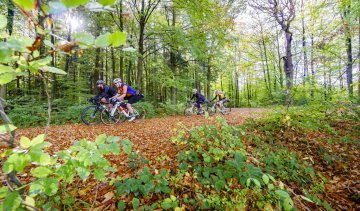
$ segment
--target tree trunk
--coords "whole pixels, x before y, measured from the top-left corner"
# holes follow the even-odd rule
[[[52,96],[53,97],[51,98],[56,99],[57,95],[57,82],[56,75],[54,72],[52,75],[53,82],[52,87],[52,92],[51,90]],[[52,23],[51,26],[51,42],[54,46],[55,42],[55,36],[53,36],[54,32],[54,23]],[[55,61],[56,57],[55,56],[55,52],[51,54],[52,59],[51,62],[51,66],[54,67],[55,67]],[[50,48],[53,50],[54,50],[54,48]]]
[[[173,80],[176,80],[177,71],[176,68],[176,50],[174,46],[174,43],[171,43],[170,46],[170,67],[172,71],[174,76]],[[172,94],[172,103],[175,104],[176,104],[177,98],[177,89],[175,85],[174,84],[171,88]],[[172,15],[172,29],[175,33],[176,16],[175,9],[173,6]],[[174,34],[173,35],[174,37]]]
[[[314,99],[314,92],[315,78],[314,61],[314,37],[312,33],[311,35],[311,56],[310,61],[311,59],[310,63],[311,69],[311,79],[310,81],[311,85],[311,89],[310,94],[312,99]]]
[[[118,78],[116,74],[116,63],[114,51],[113,47],[111,47],[111,58],[112,64],[111,62],[112,68],[112,80],[115,80],[113,79]],[[121,79],[123,80],[122,76]]]
[[[261,34],[263,49],[264,53],[266,69],[266,75],[265,73],[265,69],[264,72],[264,78],[268,77],[267,78],[267,80],[265,80],[265,84],[269,92],[269,96],[271,99],[272,94],[271,89],[271,85],[269,69],[267,54],[267,51],[265,41],[263,30],[262,24],[260,24]]]
[[[119,77],[123,80],[124,68],[124,58],[122,54],[122,52],[120,52],[119,67],[120,65],[119,69],[120,69]],[[120,30],[123,31],[124,31],[124,22],[122,14],[123,10],[122,4],[123,2],[123,0],[120,0],[120,14],[119,18],[120,24]],[[123,47],[121,45],[120,50],[121,51]]]
[[[211,63],[211,59],[209,56],[208,60],[207,69],[207,79],[206,88],[206,92],[207,98],[210,98],[210,91],[211,75],[211,68],[210,61]]]
[[[304,13],[302,16],[302,38],[303,54],[304,61],[303,78],[303,86],[305,87],[306,82],[305,82],[308,75],[308,67],[307,52],[306,41],[305,28],[304,17]],[[302,1],[302,12],[303,10],[303,0]]]
[[[276,33],[277,43],[277,47],[278,59],[279,75],[279,81],[281,89],[283,88],[283,71],[281,67],[282,67],[281,62],[282,59],[281,58],[280,50],[279,39],[279,33]]]
[[[360,16],[358,19],[358,27],[359,31],[358,36],[359,45],[358,54],[358,101],[360,104]]]
[[[239,80],[238,71],[236,71],[235,74],[235,106],[238,107],[239,107]]]
[[[347,80],[347,85],[349,97],[352,97],[353,95],[353,84],[352,67],[353,63],[352,54],[352,41],[350,25],[350,21],[347,21],[347,19],[350,19],[350,8],[344,11],[344,25],[346,40],[347,58],[346,70]]]
[[[68,76],[69,72],[69,68],[71,60],[71,56],[70,55],[66,55],[66,61],[64,70],[67,74],[68,73],[66,77]],[[71,35],[72,31],[71,24],[70,22],[68,25],[69,29],[68,27],[67,37],[67,41],[71,41]]]
[[[284,57],[284,67],[286,79],[287,94],[286,95],[286,104],[289,105],[292,103],[292,99],[290,99],[291,95],[291,91],[293,86],[293,82],[294,72],[293,66],[291,49],[292,37],[292,33],[289,31],[285,31],[286,39],[286,57]]]

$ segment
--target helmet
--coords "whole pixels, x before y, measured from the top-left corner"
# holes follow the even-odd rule
[[[96,83],[96,85],[103,84],[104,84],[106,83],[102,80],[98,80]]]
[[[214,93],[214,95],[217,95],[218,91],[219,90],[215,90]]]
[[[115,78],[113,81],[114,85],[116,83],[121,83],[123,81],[119,78]]]
[[[197,89],[193,89],[192,92],[194,94],[198,93],[197,92]]]

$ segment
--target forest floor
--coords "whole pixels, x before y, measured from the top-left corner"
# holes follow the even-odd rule
[[[169,117],[146,119],[141,121],[127,122],[111,126],[101,125],[88,126],[83,124],[73,124],[57,126],[51,126],[48,131],[47,141],[53,145],[47,150],[50,154],[54,154],[60,150],[66,149],[72,145],[74,141],[83,139],[94,140],[98,135],[102,134],[118,136],[122,139],[129,139],[134,145],[132,150],[140,152],[142,156],[149,160],[149,166],[152,170],[165,168],[171,170],[177,170],[177,157],[179,149],[169,139],[176,134],[177,128],[183,127],[190,128],[201,125],[213,124],[217,118],[205,118],[202,116],[171,116]],[[303,153],[305,159],[307,155],[314,157],[315,166],[315,170],[320,172],[327,177],[329,182],[325,185],[326,191],[324,197],[331,205],[334,209],[339,210],[360,209],[360,200],[353,197],[359,197],[360,185],[360,165],[359,143],[351,144],[345,142],[341,143],[332,144],[321,142],[317,138],[326,135],[314,132],[313,134],[303,134],[302,136],[309,140],[310,144],[302,141],[296,138],[288,138],[286,145],[292,150]],[[84,182],[80,182],[67,191],[77,199],[79,203],[90,205],[98,210],[111,209],[116,209],[116,203],[118,200],[115,196],[113,188],[106,182],[99,184],[92,181],[95,181],[91,178]],[[234,125],[243,124],[247,118],[259,118],[266,115],[271,110],[258,108],[254,109],[244,108],[242,109],[233,109],[230,115],[224,116],[229,124]],[[128,167],[128,158],[123,152],[118,156],[106,156],[118,170],[106,176],[114,178],[118,176],[124,178],[129,178],[134,174],[133,170]],[[342,159],[333,161],[331,167],[321,159],[316,158],[319,148],[338,154]],[[32,138],[40,134],[44,133],[44,127],[17,129],[17,140],[22,136]],[[339,134],[346,134],[350,130],[352,126],[341,122],[333,125],[334,129],[339,129]],[[24,182],[32,181],[27,174],[24,174],[19,177]],[[295,137],[297,134],[286,134],[290,137]],[[278,137],[281,142],[284,137]]]

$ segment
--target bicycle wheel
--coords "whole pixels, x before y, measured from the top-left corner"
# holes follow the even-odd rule
[[[118,123],[122,116],[125,116],[121,113],[120,113],[117,111],[114,112],[114,116],[109,115],[111,114],[108,110],[104,109],[101,113],[101,121],[106,125],[110,125]]]
[[[139,120],[144,120],[146,115],[146,112],[144,108],[140,105],[132,105],[133,111],[134,111],[134,115],[136,115],[136,119]]]
[[[81,116],[81,120],[86,124],[89,125],[99,124],[101,120],[100,118],[101,114],[101,110],[96,106],[94,105],[90,106],[89,106],[83,109]]]
[[[231,107],[228,108],[224,106],[222,106],[222,109],[221,107],[220,112],[224,115],[229,114],[231,111]]]

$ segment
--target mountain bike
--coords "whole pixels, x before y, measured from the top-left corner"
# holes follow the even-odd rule
[[[84,108],[82,112],[81,117],[82,122],[88,125],[100,124],[101,120],[100,118],[102,111],[107,110],[107,105],[101,103],[99,99],[92,98],[88,101],[93,104]]]
[[[130,114],[129,110],[127,109],[126,104],[125,102],[115,101],[117,102],[113,102],[114,108],[110,111],[103,110],[101,113],[100,118],[103,123],[107,125],[110,125],[115,124],[119,122],[123,122],[132,117]],[[132,104],[133,111],[133,115],[137,118],[134,120],[144,120],[145,118],[146,113],[144,108],[140,105],[136,104]]]
[[[189,100],[188,99],[186,107],[184,111],[184,115],[187,116],[202,114],[206,113],[205,112],[205,111],[202,106],[201,104],[200,106],[200,110],[196,107],[196,103]]]
[[[231,107],[227,107],[225,104],[226,102],[230,102],[230,100],[226,100],[228,101],[225,101],[225,103],[215,103],[209,102],[207,105],[207,110],[210,116],[211,115],[216,114],[216,113],[220,113],[224,115],[229,114],[231,111]]]

